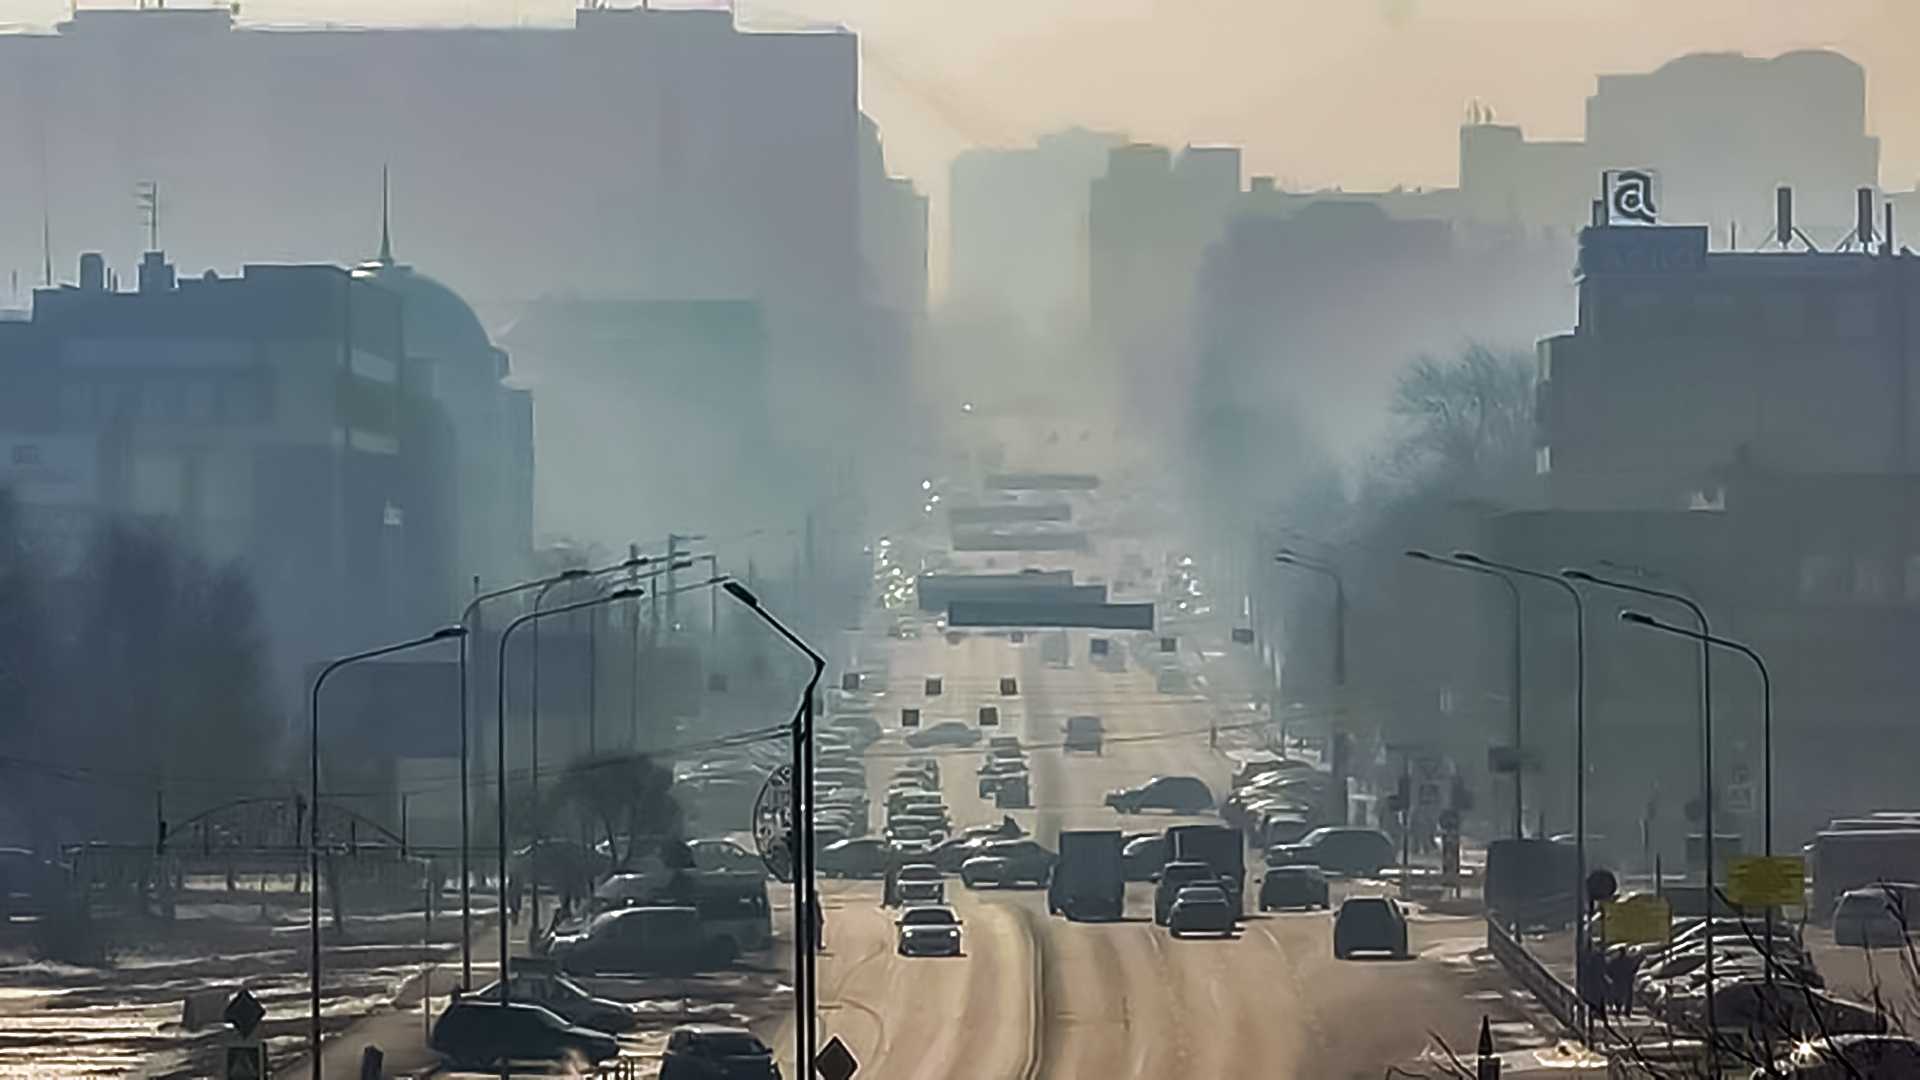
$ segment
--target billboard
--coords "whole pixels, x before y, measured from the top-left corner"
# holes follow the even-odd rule
[[[968,600],[952,602],[948,611],[948,625],[955,627],[1079,627],[1121,630],[1152,630],[1154,625],[1154,605],[1150,603],[1088,603],[1021,600]]]

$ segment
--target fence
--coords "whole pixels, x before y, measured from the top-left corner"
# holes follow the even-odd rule
[[[1568,1033],[1577,1036],[1580,1032],[1580,1003],[1577,993],[1550,972],[1524,948],[1523,944],[1490,916],[1486,921],[1488,948],[1505,970],[1555,1017]]]

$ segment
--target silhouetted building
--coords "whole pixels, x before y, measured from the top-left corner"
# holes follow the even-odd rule
[[[1033,146],[1014,149],[972,148],[955,157],[950,170],[949,217],[950,228],[948,296],[955,306],[1003,310],[1039,329],[1058,324],[1076,330],[1086,323],[1088,302],[1089,184],[1106,170],[1109,151],[1126,143],[1123,135],[1075,128],[1039,137]]]
[[[1540,342],[1539,467],[1553,505],[1565,508],[1678,508],[1719,503],[1724,474],[1737,465],[1796,474],[1920,473],[1920,398],[1920,355],[1911,326],[1920,319],[1920,263],[1905,255],[1790,252],[1736,253],[1710,250],[1703,225],[1647,228],[1603,227],[1583,229],[1580,241],[1578,321],[1573,331]]]
[[[928,201],[907,178],[888,175],[879,131],[871,119],[861,115],[861,163],[860,172],[862,296],[866,303],[881,310],[916,318],[925,314],[928,296]]]

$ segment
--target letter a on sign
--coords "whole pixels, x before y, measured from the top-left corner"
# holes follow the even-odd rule
[[[1655,169],[1610,169],[1603,172],[1603,197],[1608,224],[1616,226],[1650,226],[1658,223],[1659,175]]]

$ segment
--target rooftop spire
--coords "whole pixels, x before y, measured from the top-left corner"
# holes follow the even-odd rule
[[[386,268],[394,265],[392,250],[390,228],[389,193],[388,167],[383,163],[382,172],[381,243],[378,263]]]

